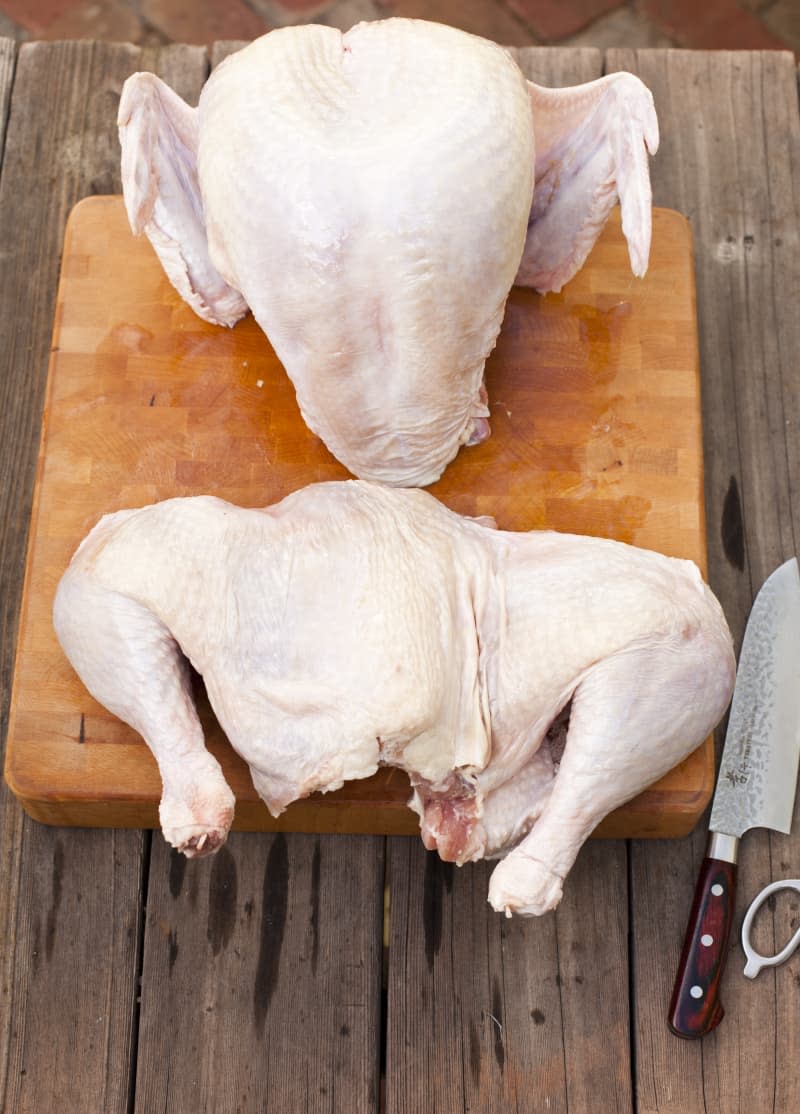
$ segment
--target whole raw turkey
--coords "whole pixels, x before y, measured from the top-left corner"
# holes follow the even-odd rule
[[[309,25],[272,31],[229,58],[213,72],[193,110],[153,74],[136,73],[125,84],[119,111],[123,191],[132,229],[147,233],[172,283],[198,314],[209,321],[232,326],[250,308],[292,380],[303,418],[354,475],[400,485],[426,485],[436,480],[461,446],[489,436],[484,366],[499,331],[513,282],[556,292],[581,267],[619,195],[633,272],[645,274],[650,247],[651,205],[647,152],[657,150],[658,130],[651,94],[634,75],[619,72],[578,87],[551,90],[527,82],[507,51],[483,39],[432,22],[394,19],[359,24],[343,35],[333,28]]]
[[[242,509],[210,496],[177,499],[105,516],[82,543],[57,588],[53,619],[63,649],[92,695],[144,737],[158,763],[164,787],[159,816],[166,839],[189,856],[214,851],[224,842],[233,818],[235,800],[214,757],[207,751],[191,692],[189,662],[202,674],[212,707],[231,744],[249,765],[255,787],[274,816],[294,800],[392,765],[408,771],[425,846],[458,863],[506,854],[491,876],[489,899],[496,910],[537,915],[555,906],[580,846],[603,817],[675,766],[706,737],[727,707],[734,679],[733,645],[722,611],[694,564],[612,541],[550,532],[512,533],[457,515],[425,492],[356,481],[312,485],[265,509]],[[569,708],[564,756],[552,753],[547,730]]]

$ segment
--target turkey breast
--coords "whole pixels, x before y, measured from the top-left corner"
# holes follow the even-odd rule
[[[490,434],[483,368],[498,334],[514,279],[543,291],[559,289],[582,264],[619,195],[634,273],[646,271],[650,240],[650,194],[647,151],[657,149],[658,131],[651,95],[636,77],[621,72],[572,89],[549,90],[527,82],[507,51],[481,38],[425,21],[394,19],[359,24],[346,33],[313,24],[268,33],[222,63],[210,77],[194,110],[151,73],[134,74],[125,84],[119,110],[123,192],[132,229],[148,234],[170,280],[199,315],[230,326],[250,308],[292,380],[303,417],[336,457],[357,476],[398,485],[427,485],[438,478],[461,445],[479,442]]]

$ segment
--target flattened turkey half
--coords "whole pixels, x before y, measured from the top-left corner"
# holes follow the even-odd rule
[[[508,294],[515,281],[545,292],[558,290],[580,268],[619,196],[634,274],[645,274],[650,248],[651,204],[647,151],[657,150],[658,130],[651,94],[634,75],[619,72],[578,87],[550,90],[528,82],[507,52],[491,42],[433,22],[394,19],[359,24],[346,33],[316,25],[283,28],[265,35],[222,63],[209,78],[195,110],[151,73],[136,73],[125,83],[119,111],[123,192],[132,229],[148,235],[173,285],[203,319],[231,326],[250,308],[293,382],[303,419],[353,475],[397,485],[426,485],[436,480],[461,447],[490,435],[483,367],[499,333]]]
[[[106,516],[83,541],[58,586],[54,609],[55,629],[68,658],[93,696],[142,735],[158,761],[163,784],[160,818],[166,840],[189,856],[213,852],[225,841],[236,803],[216,760],[208,753],[192,698],[187,661],[202,674],[213,710],[233,747],[248,763],[256,790],[275,816],[295,799],[371,775],[383,764],[408,771],[425,846],[458,863],[505,855],[491,876],[489,899],[495,910],[532,915],[554,908],[581,844],[604,816],[675,766],[706,737],[728,706],[735,668],[731,637],[719,605],[693,564],[616,542],[551,532],[513,533],[452,513],[426,492],[348,481],[312,485],[265,509],[243,509],[208,496],[178,499]],[[564,755],[552,752],[547,729],[569,709]]]

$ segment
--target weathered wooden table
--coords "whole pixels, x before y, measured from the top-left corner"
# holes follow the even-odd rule
[[[751,983],[744,979],[736,930],[723,989],[727,1017],[703,1043],[683,1043],[668,1032],[665,1014],[705,834],[674,841],[592,841],[584,848],[557,913],[535,921],[503,920],[486,905],[488,866],[454,871],[407,838],[235,834],[215,859],[187,864],[150,832],[50,828],[29,821],[5,786],[0,793],[0,1110],[112,1114],[125,1111],[420,1111],[793,1111],[800,1105],[800,956]],[[710,580],[739,640],[751,601],[764,576],[796,550],[800,519],[800,126],[794,58],[787,54],[659,51],[530,50],[519,56],[529,75],[546,84],[568,84],[622,68],[638,73],[655,93],[663,144],[652,168],[655,201],[689,216],[695,245],[702,381]],[[0,330],[0,712],[5,735],[29,517],[65,216],[81,196],[119,192],[116,105],[124,78],[136,69],[155,69],[188,98],[196,97],[212,62],[202,48],[69,43],[13,44],[0,43]],[[770,879],[800,875],[800,828],[789,838],[754,831],[742,847],[737,929],[746,902]],[[796,898],[767,909],[756,926],[762,949],[786,940],[800,917]],[[388,947],[384,948],[384,881],[392,878]]]

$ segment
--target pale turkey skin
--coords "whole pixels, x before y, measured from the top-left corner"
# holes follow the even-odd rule
[[[619,195],[635,274],[644,274],[649,256],[651,202],[646,151],[658,148],[658,125],[649,91],[631,74],[616,74],[574,89],[547,90],[528,83],[508,53],[497,45],[448,27],[416,20],[394,19],[357,25],[346,33],[313,24],[270,32],[219,65],[192,110],[152,74],[133,74],[124,87],[119,113],[123,190],[132,229],[147,232],[171,281],[199,315],[230,326],[250,308],[294,383],[303,419],[353,475],[392,484],[425,486],[437,479],[461,446],[489,436],[483,365],[494,346],[514,279],[542,290],[558,290],[582,264]]]
[[[489,898],[495,909],[531,915],[553,908],[581,844],[604,816],[669,770],[701,742],[721,717],[731,695],[735,667],[730,635],[720,607],[693,564],[610,541],[544,532],[512,534],[454,514],[423,492],[353,481],[312,485],[263,510],[242,509],[207,496],[175,500],[105,516],[83,542],[59,584],[54,605],[54,625],[67,656],[93,696],[142,734],[156,757],[164,784],[160,815],[165,838],[189,855],[219,848],[233,820],[234,798],[215,759],[206,751],[190,690],[186,658],[202,673],[218,722],[251,769],[255,787],[274,815],[299,797],[372,774],[383,763],[408,770],[425,845],[458,863],[509,852],[492,874]],[[544,738],[552,720],[572,700],[565,753],[556,769]]]

